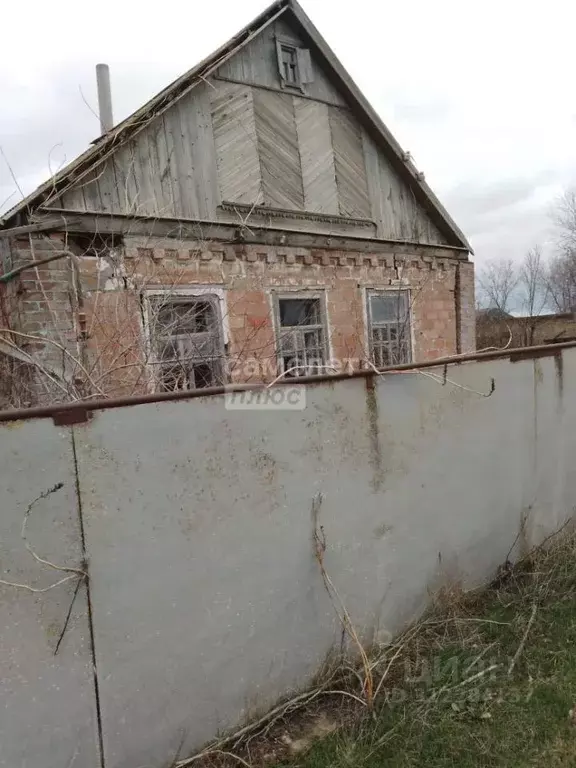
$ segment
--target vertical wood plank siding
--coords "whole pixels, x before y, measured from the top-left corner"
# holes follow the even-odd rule
[[[140,132],[135,139],[120,147],[114,155],[53,204],[76,210],[87,210],[131,214],[177,216],[189,218],[215,218],[219,198],[217,184],[216,161],[212,129],[210,101],[207,84],[201,84]]]
[[[126,197],[127,213],[144,214],[145,212],[141,204],[140,193],[137,181],[136,162],[137,162],[134,150],[134,141],[131,141],[126,144],[125,151],[126,160],[124,166],[126,177]]]
[[[65,209],[72,210],[85,211],[86,209],[85,201],[82,187],[79,185],[73,187],[60,198],[56,198],[50,201],[48,207],[52,206],[55,207],[64,207]]]
[[[195,120],[191,122],[192,127],[191,132],[193,140],[192,152],[194,157],[196,189],[199,219],[215,219],[217,207],[221,201],[218,189],[217,164],[213,133],[211,103],[210,99],[213,86],[207,83],[203,83],[198,90],[188,96],[189,104],[188,114],[195,115]]]
[[[298,143],[298,136],[294,114],[294,100],[290,94],[279,94],[263,90],[258,89],[254,90],[254,113],[262,179],[262,188],[265,205],[278,208],[298,210],[304,210],[304,195],[302,181],[302,171]]]
[[[180,169],[178,164],[181,159],[182,152],[177,150],[181,144],[178,131],[179,123],[179,115],[173,107],[163,115],[164,130],[167,152],[167,158],[168,174],[171,182],[173,198],[174,212],[174,216],[182,216],[184,208],[181,191],[181,186],[178,180],[179,173],[186,173],[185,169]]]
[[[153,190],[154,186],[150,162],[150,158],[148,138],[149,132],[147,128],[132,144],[134,174],[138,191],[138,212],[145,214],[150,213],[155,213],[157,206]]]
[[[153,122],[146,130],[147,135],[148,163],[150,181],[152,188],[152,197],[151,204],[153,215],[165,215],[164,208],[165,204],[161,179],[160,162],[157,143],[159,138],[158,133],[162,122],[158,120]]]
[[[335,107],[330,107],[329,112],[338,194],[340,215],[354,217],[369,218],[371,214],[371,208],[368,193],[361,127],[349,112]]]
[[[206,83],[201,83],[163,115],[165,130],[166,150],[160,142],[158,149],[159,156],[168,164],[175,215],[192,218],[214,218],[218,197],[217,189],[216,158],[211,122],[210,86]],[[159,194],[166,194],[166,182],[162,181]]]
[[[171,216],[175,216],[176,209],[174,187],[171,174],[170,159],[164,119],[163,115],[151,125],[154,131],[152,143],[153,149],[157,154],[158,160],[159,177],[158,182],[160,188],[158,193],[159,197],[159,205],[160,215]]]
[[[129,148],[125,145],[119,149],[113,157],[114,177],[116,181],[117,187],[120,211],[124,213],[129,212],[129,195],[127,179],[127,173],[129,168],[130,156]],[[109,183],[113,183],[113,179],[109,179]]]
[[[89,211],[98,211],[102,209],[98,179],[98,172],[96,170],[91,172],[82,180],[82,187],[86,209]]]
[[[371,218],[377,223],[377,236],[383,238],[392,236],[390,234],[394,229],[394,224],[390,202],[385,196],[382,190],[379,157],[379,151],[372,139],[363,131],[362,137],[368,189],[371,208]]]
[[[253,91],[249,87],[217,81],[215,89],[211,91],[212,120],[216,153],[220,194],[222,200],[249,204],[262,202],[262,184],[253,107]]]
[[[302,177],[304,193],[304,207],[306,211],[337,215],[339,211],[334,159],[330,129],[328,108],[325,104],[294,97],[295,116],[302,170]]]
[[[371,206],[371,216],[377,223],[377,234],[379,238],[403,239],[436,244],[446,243],[445,239],[416,200],[410,187],[401,180],[382,152],[378,149],[370,137],[364,131],[363,138],[365,161]]]
[[[168,132],[172,136],[174,171],[173,179],[179,188],[180,209],[178,215],[188,218],[193,218],[193,211],[197,211],[197,203],[195,191],[191,145],[185,111],[182,107],[181,103],[177,103],[174,107],[166,112],[165,117]]]
[[[120,204],[118,192],[118,187],[115,175],[113,159],[109,158],[104,164],[99,172],[99,186],[102,205],[102,209],[107,212],[113,213],[120,210]]]

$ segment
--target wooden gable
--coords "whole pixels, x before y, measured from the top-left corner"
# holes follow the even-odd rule
[[[218,202],[216,168],[209,86],[203,82],[176,102],[160,116],[153,120],[131,140],[120,146],[103,164],[96,166],[90,174],[51,203],[52,207],[73,210],[206,220],[214,218]]]
[[[439,203],[433,197],[428,204],[427,192],[412,171],[405,172],[395,144],[393,150],[364,115],[298,19],[290,2],[246,42],[160,113],[78,181],[49,202],[53,208],[210,221],[240,221],[249,213],[259,223],[264,216],[269,223],[278,215],[300,229],[319,230],[319,222],[364,237],[438,244],[460,244],[438,220]],[[293,56],[299,81],[287,82],[282,69],[284,55]]]

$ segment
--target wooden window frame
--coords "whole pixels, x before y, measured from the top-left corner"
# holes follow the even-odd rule
[[[210,386],[223,386],[227,380],[227,371],[226,360],[228,341],[228,328],[224,321],[225,313],[224,291],[219,286],[207,286],[188,289],[163,289],[146,291],[143,295],[142,308],[142,318],[146,334],[146,347],[149,375],[149,387],[152,392],[179,391],[190,389],[201,389]],[[208,304],[213,308],[216,330],[178,333],[169,333],[164,336],[153,328],[152,303],[161,301],[167,304],[190,305],[198,303]],[[169,339],[174,340],[178,348],[183,351],[192,344],[199,346],[210,341],[210,337],[216,335],[215,353],[205,356],[200,353],[196,356],[193,351],[184,359],[191,371],[185,372],[188,387],[168,387],[162,382],[161,369],[167,364],[158,351],[164,337],[167,344]],[[203,386],[197,386],[195,369],[204,365],[210,367],[213,381]]]
[[[326,290],[289,290],[273,292],[272,297],[274,318],[276,351],[278,373],[295,378],[324,373],[329,359],[329,331],[326,304]],[[299,326],[283,326],[281,322],[280,303],[286,300],[313,300],[318,301],[319,323],[311,323]],[[290,370],[293,366],[286,364],[286,359],[289,355],[283,350],[283,336],[293,335],[295,355],[303,354],[304,361],[300,369]],[[320,341],[313,349],[320,351],[320,357],[311,359],[316,361],[316,364],[307,360],[305,334],[308,333],[320,333]]]
[[[281,78],[286,86],[290,87],[301,88],[301,83],[300,74],[298,64],[298,60],[297,47],[295,46],[280,42],[279,45],[279,53],[281,68]],[[293,80],[286,76],[286,53],[290,57],[291,61],[288,66],[293,70],[294,79]]]
[[[313,82],[313,71],[309,48],[304,48],[292,39],[280,36],[276,36],[276,43],[277,61],[281,87],[288,90],[295,90],[305,93],[307,84]],[[289,49],[294,52],[296,79],[295,83],[288,81],[284,73],[283,49]]]
[[[395,289],[366,289],[366,307],[368,342],[371,362],[378,368],[383,368],[393,365],[413,363],[412,317],[410,289],[405,288]],[[396,319],[374,321],[373,315],[372,299],[384,298],[400,300],[400,296],[405,305],[402,318],[398,314]]]

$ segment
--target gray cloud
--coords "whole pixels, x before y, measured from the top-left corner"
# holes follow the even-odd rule
[[[395,100],[392,107],[392,116],[399,121],[423,123],[439,122],[448,120],[455,106],[445,99],[439,99],[429,100],[425,97],[421,99],[415,96],[410,100]]]
[[[463,183],[451,190],[447,197],[447,202],[454,214],[468,218],[479,219],[520,204],[525,204],[533,197],[536,190],[557,180],[557,175],[551,171],[541,172],[530,178],[518,178],[501,180],[488,184],[481,184]]]
[[[453,187],[445,197],[446,206],[470,238],[475,254],[476,262],[481,263],[487,259],[503,257],[521,259],[527,250],[539,243],[546,254],[553,252],[556,236],[551,216],[555,198],[561,191],[567,180],[562,172],[548,170],[539,172],[530,177],[507,179],[489,184],[467,182]]]

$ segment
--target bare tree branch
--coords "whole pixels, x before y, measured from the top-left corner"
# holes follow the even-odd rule
[[[520,277],[518,270],[512,259],[489,260],[478,273],[478,283],[482,297],[478,301],[487,308],[494,308],[499,310],[503,313],[508,313],[511,307],[514,292],[518,285]]]
[[[556,231],[557,251],[549,266],[547,280],[549,296],[554,307],[557,311],[564,312],[572,311],[576,305],[576,186],[566,190],[557,201],[552,216]]]

